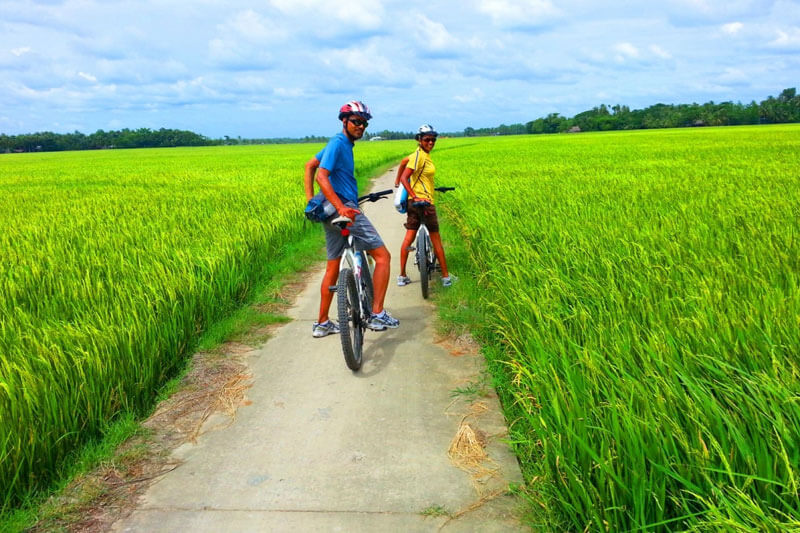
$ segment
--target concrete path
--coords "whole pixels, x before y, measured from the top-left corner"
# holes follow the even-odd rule
[[[160,532],[344,531],[348,532],[421,531],[521,531],[518,500],[504,493],[510,483],[523,481],[516,460],[505,441],[505,424],[495,396],[474,398],[452,392],[480,382],[483,363],[480,356],[434,340],[432,304],[422,299],[412,256],[408,271],[414,283],[402,288],[395,286],[404,217],[396,213],[390,199],[363,207],[392,252],[392,275],[385,307],[401,321],[400,329],[366,333],[363,370],[354,374],[345,366],[338,335],[314,340],[310,325],[316,319],[322,270],[317,271],[288,314],[293,318],[247,360],[253,374],[253,384],[246,394],[251,403],[238,409],[234,423],[223,429],[206,431],[194,444],[186,444],[174,452],[181,465],[152,485],[131,516],[115,524],[113,531]],[[458,467],[448,453],[457,434],[467,443],[486,440],[487,460]],[[392,169],[374,183],[374,190],[392,188],[396,169]],[[330,316],[337,316],[335,301]]]

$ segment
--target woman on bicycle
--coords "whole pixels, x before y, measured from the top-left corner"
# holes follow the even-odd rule
[[[435,167],[429,155],[439,135],[430,124],[424,124],[419,129],[415,137],[418,142],[418,147],[415,152],[402,160],[397,175],[395,186],[402,185],[408,192],[407,220],[404,225],[407,231],[400,249],[400,274],[397,281],[399,287],[409,284],[411,280],[406,274],[406,265],[410,247],[422,221],[427,226],[436,257],[441,267],[442,285],[446,287],[450,286],[453,280],[449,274],[439,231],[438,219],[434,203],[434,187]],[[415,207],[414,203],[424,202],[428,204],[421,207]]]

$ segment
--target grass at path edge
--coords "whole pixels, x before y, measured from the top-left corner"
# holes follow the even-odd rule
[[[559,526],[548,522],[547,515],[540,510],[546,505],[541,494],[536,489],[534,481],[541,478],[541,472],[536,471],[535,462],[519,460],[520,458],[534,456],[536,445],[529,436],[517,430],[514,421],[524,417],[510,392],[512,387],[502,351],[497,347],[501,344],[484,325],[486,321],[480,302],[480,272],[476,271],[462,242],[455,237],[455,232],[447,222],[446,215],[439,217],[445,220],[441,227],[449,272],[458,277],[458,281],[446,290],[434,283],[432,297],[437,309],[437,328],[440,334],[457,336],[468,333],[479,343],[482,355],[486,362],[490,380],[489,386],[497,392],[509,430],[508,440],[521,468],[526,487],[510,487],[510,491],[520,497],[526,506],[520,518],[525,525],[537,530],[559,530]]]

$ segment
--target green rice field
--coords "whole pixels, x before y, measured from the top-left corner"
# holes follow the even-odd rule
[[[0,509],[22,499],[31,489],[42,487],[71,451],[101,430],[105,422],[125,412],[143,413],[151,406],[159,388],[182,366],[200,332],[244,299],[253,283],[263,275],[264,266],[288,249],[285,243],[313,229],[303,223],[303,165],[322,145],[131,150],[3,155],[0,159],[0,294]],[[359,150],[358,174],[364,176],[402,156],[405,149],[397,144],[365,143]]]
[[[546,510],[548,529],[562,531],[800,531],[800,157],[800,128],[793,126],[675,130],[487,139],[436,153],[437,180],[460,189],[446,200],[448,222],[466,247],[470,270],[478,280],[478,292],[469,305],[480,312],[489,353],[523,469],[536,499]]]
[[[470,309],[503,404],[538,525],[552,531],[800,531],[800,171],[800,127],[791,125],[452,139],[441,139],[433,153],[439,184],[459,187],[440,204],[444,237],[465,250],[450,265],[463,279],[439,304]],[[313,229],[303,225],[303,165],[320,145],[288,145],[0,155],[0,292],[0,490],[7,507],[46,482],[70,453],[122,412],[146,413],[160,387],[185,361],[199,332],[242,301],[267,264],[284,252],[283,243]],[[361,178],[411,152],[411,141],[358,143],[355,158]],[[475,278],[476,290],[459,290]]]

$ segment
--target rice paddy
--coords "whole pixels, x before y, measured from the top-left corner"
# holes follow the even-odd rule
[[[460,188],[446,203],[449,221],[465,246],[479,289],[470,306],[480,310],[518,455],[553,529],[577,531],[700,530],[795,530],[799,528],[800,396],[798,357],[800,346],[800,127],[731,128],[487,139],[435,154],[438,181]]]
[[[312,229],[303,225],[303,165],[321,145],[133,150],[3,155],[0,159],[0,251],[0,432],[0,508],[14,504],[34,489],[44,487],[67,455],[88,439],[97,436],[106,423],[126,412],[142,413],[151,407],[158,390],[184,362],[200,332],[244,300],[269,263],[286,250],[286,242]],[[359,155],[358,174],[364,176],[403,154],[397,144],[365,144]]]
[[[465,304],[480,317],[480,334],[505,407],[514,447],[533,495],[550,529],[576,531],[735,531],[800,529],[800,367],[800,167],[800,126],[789,125],[441,140],[434,153],[438,184],[459,186],[442,204],[440,216],[467,252],[459,268],[471,271],[478,287]],[[243,300],[266,264],[285,251],[281,244],[304,232],[302,165],[320,146],[298,145],[4,155],[0,157],[0,291],[0,485],[6,507],[45,483],[69,453],[120,413],[147,411],[162,384],[184,361],[199,333]],[[408,154],[411,142],[360,143],[355,156],[361,177]]]

